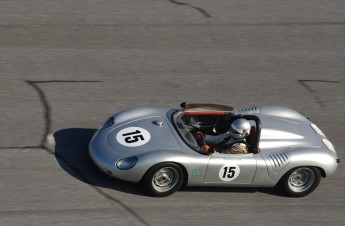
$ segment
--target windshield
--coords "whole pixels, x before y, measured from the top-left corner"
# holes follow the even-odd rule
[[[198,150],[199,147],[198,146],[194,137],[194,128],[188,125],[183,119],[184,113],[180,111],[178,111],[174,113],[173,117],[173,121],[177,130],[181,137],[185,142],[188,146],[194,150]]]
[[[201,115],[210,114],[224,114],[231,113],[233,110],[233,108],[229,106],[214,104],[189,104],[182,110],[187,114],[203,114]]]
[[[191,113],[191,111],[185,111],[181,110],[174,113],[173,117],[173,121],[175,125],[178,132],[187,145],[194,150],[199,150],[199,147],[195,139],[196,132],[200,131],[206,134],[210,134],[226,132],[229,128],[230,123],[229,123],[233,115],[218,111],[217,112],[203,111],[198,111],[198,113]]]

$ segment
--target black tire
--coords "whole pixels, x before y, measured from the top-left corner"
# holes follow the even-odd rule
[[[289,197],[302,197],[307,195],[314,191],[319,184],[321,179],[321,174],[319,170],[315,167],[297,167],[289,171],[282,177],[277,186],[284,194],[285,195]]]
[[[173,163],[161,163],[154,166],[148,170],[144,177],[144,185],[149,194],[156,197],[164,197],[170,195],[176,191],[182,186],[184,179],[183,171],[177,164]]]

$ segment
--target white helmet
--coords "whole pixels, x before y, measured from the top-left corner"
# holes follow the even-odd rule
[[[241,118],[240,119],[236,119],[231,125],[229,131],[230,134],[232,138],[239,139],[245,138],[245,137],[249,135],[251,126],[249,122],[245,119]]]

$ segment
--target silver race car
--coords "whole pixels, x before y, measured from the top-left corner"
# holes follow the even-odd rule
[[[300,114],[288,108],[269,106],[259,106],[241,109],[221,105],[209,104],[191,104],[181,103],[181,109],[132,108],[122,111],[112,116],[97,130],[89,144],[89,152],[92,159],[103,172],[113,177],[130,182],[141,182],[151,196],[167,196],[173,193],[183,185],[190,186],[264,187],[278,187],[285,195],[293,197],[302,197],[312,192],[319,184],[321,177],[325,177],[334,173],[340,161],[332,144],[318,127]],[[240,117],[250,122],[251,128],[250,133],[246,140],[248,153],[244,154],[228,154],[217,152],[207,154],[200,152],[200,143],[196,137],[198,132],[208,135],[216,135],[228,131],[232,122]]]

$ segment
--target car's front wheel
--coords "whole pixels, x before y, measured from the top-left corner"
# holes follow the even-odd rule
[[[314,191],[319,184],[321,179],[321,175],[319,170],[317,168],[313,167],[297,167],[287,172],[278,183],[278,187],[284,192],[284,194],[290,197],[302,197],[307,195]]]
[[[183,182],[183,172],[181,168],[177,164],[171,163],[162,163],[156,165],[149,169],[144,178],[144,184],[146,188],[150,195],[158,197],[162,197],[170,195],[180,188]]]

